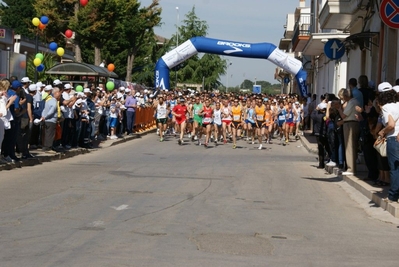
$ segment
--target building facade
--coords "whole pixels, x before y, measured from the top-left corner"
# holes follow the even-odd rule
[[[291,53],[303,62],[303,67],[308,71],[308,92],[319,95],[330,93],[336,94],[342,88],[347,88],[347,81],[351,78],[357,78],[361,75],[367,75],[370,80],[377,84],[383,81],[387,81],[393,84],[399,76],[398,57],[398,31],[395,24],[389,26],[381,19],[386,11],[392,11],[385,6],[388,1],[392,3],[396,1],[376,0],[311,0],[307,8],[305,0],[301,0],[293,15],[288,13],[285,33],[279,44],[279,48]],[[340,59],[329,59],[324,50],[327,42],[333,38],[342,41],[345,52]],[[307,32],[303,25],[309,20]],[[286,74],[283,70],[279,70],[280,77]],[[394,13],[386,15],[393,17]],[[296,23],[291,22],[293,17]],[[391,9],[396,12],[394,8]]]

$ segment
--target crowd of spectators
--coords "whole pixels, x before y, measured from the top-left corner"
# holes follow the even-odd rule
[[[1,150],[0,164],[18,161],[25,159],[34,158],[30,150],[40,149],[45,153],[52,154],[78,147],[89,148],[93,147],[93,141],[97,140],[116,139],[126,135],[132,135],[135,131],[135,120],[137,107],[151,106],[152,98],[151,91],[143,88],[138,90],[127,88],[122,86],[111,91],[103,89],[101,85],[97,87],[93,84],[88,84],[82,93],[75,91],[71,83],[64,83],[59,80],[55,80],[50,84],[45,85],[41,82],[33,83],[27,76],[19,80],[14,77],[10,79],[4,79],[0,81],[0,138]]]

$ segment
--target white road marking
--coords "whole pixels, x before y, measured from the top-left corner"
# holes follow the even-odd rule
[[[128,205],[122,205],[118,207],[111,206],[113,207],[110,207],[118,211],[125,210],[128,208]]]

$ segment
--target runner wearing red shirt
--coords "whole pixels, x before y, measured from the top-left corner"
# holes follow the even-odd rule
[[[183,139],[185,131],[186,125],[186,119],[187,107],[185,104],[185,100],[186,99],[182,98],[178,101],[180,102],[173,108],[172,113],[175,117],[178,128],[180,132],[180,138],[178,141],[179,145],[182,145],[183,143]]]

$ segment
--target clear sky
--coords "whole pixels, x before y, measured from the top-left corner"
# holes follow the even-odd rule
[[[168,38],[175,34],[178,17],[180,22],[184,19],[186,14],[195,6],[195,13],[200,20],[206,21],[209,27],[207,37],[211,38],[234,41],[253,43],[267,42],[278,46],[280,41],[284,34],[284,26],[286,23],[286,15],[294,12],[299,5],[299,0],[192,0],[160,0],[160,5],[162,8],[162,23],[161,27],[155,29],[156,34]],[[274,73],[277,66],[265,59],[251,59],[231,57],[225,57],[232,63],[228,69],[228,80],[226,75],[219,78],[224,85],[228,82],[229,87],[240,85],[244,79],[254,81],[266,80],[273,84],[278,82],[274,78]],[[149,0],[141,0],[142,6],[147,6],[153,1]],[[306,6],[308,6],[310,1],[306,0]]]

